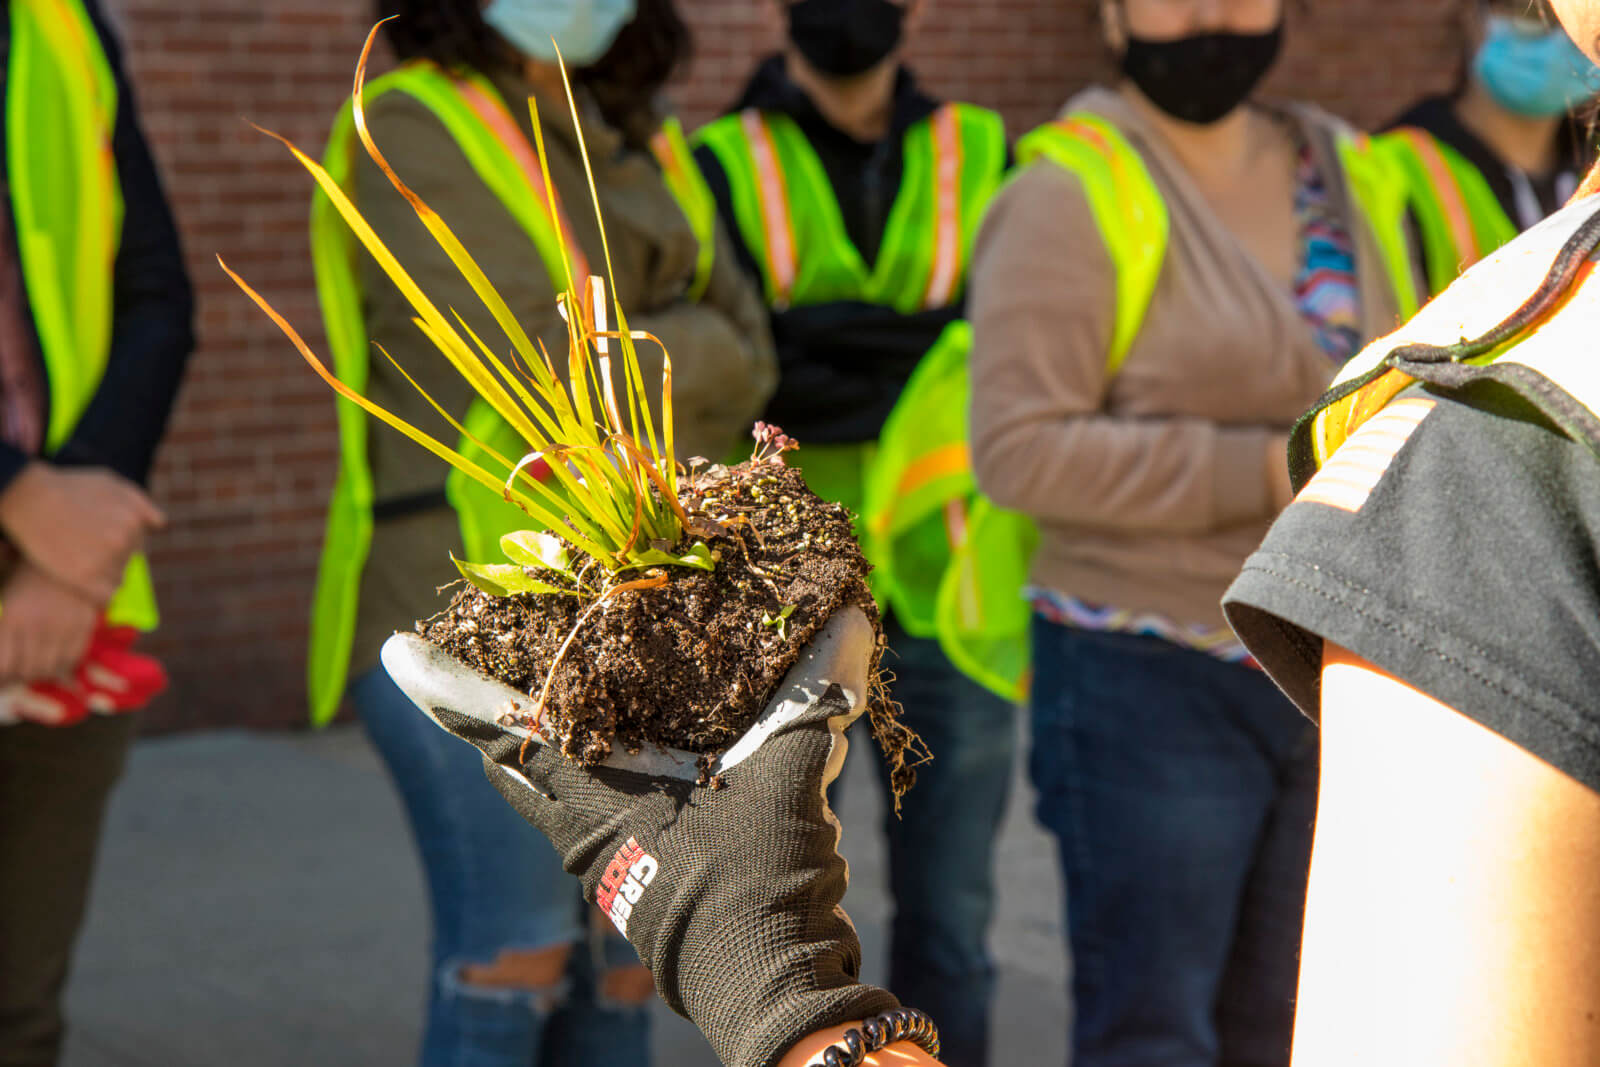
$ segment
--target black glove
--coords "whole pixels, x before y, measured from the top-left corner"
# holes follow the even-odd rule
[[[528,710],[529,697],[475,673],[413,635],[396,635],[384,648],[383,661],[399,686],[443,728],[483,750],[487,774],[517,810],[551,839],[569,870],[636,948],[668,1005],[698,1025],[724,1063],[738,1067],[768,1067],[807,1034],[899,1006],[891,993],[859,984],[860,946],[854,928],[839,906],[847,885],[847,866],[836,851],[841,829],[826,800],[826,788],[840,772],[847,744],[843,731],[863,712],[874,632],[860,609],[850,608],[831,619],[793,668],[760,721],[711,768],[722,786],[697,786],[695,756],[660,750],[616,754],[600,767],[582,767],[539,743],[530,745],[525,765],[517,757],[527,730],[502,724],[513,705]]]

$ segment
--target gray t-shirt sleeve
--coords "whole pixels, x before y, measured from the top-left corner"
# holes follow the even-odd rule
[[[1416,388],[1354,435],[1278,520],[1223,599],[1227,619],[1263,666],[1305,714],[1317,717],[1322,641],[1331,640],[1477,721],[1600,792],[1600,463],[1593,452],[1554,429],[1529,406],[1501,387],[1485,384],[1456,400]]]

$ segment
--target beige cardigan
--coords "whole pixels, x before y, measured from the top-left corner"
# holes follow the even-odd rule
[[[973,330],[972,456],[980,487],[1000,505],[1029,515],[1041,524],[1041,545],[1031,568],[1034,582],[1090,602],[1166,616],[1182,624],[1224,627],[1219,598],[1274,518],[1264,458],[1271,435],[1284,432],[1330,381],[1338,367],[1317,345],[1290,292],[1247,253],[1217,219],[1168,148],[1121,96],[1093,88],[1069,101],[1066,111],[1093,111],[1114,123],[1141,154],[1169,210],[1170,243],[1143,327],[1114,379],[1106,371],[1115,307],[1114,268],[1076,176],[1050,163],[1032,165],[1000,193],[985,219],[974,255],[969,306]],[[1334,151],[1338,120],[1298,105],[1281,111],[1304,131],[1354,240],[1364,340],[1395,327],[1400,315],[1369,225],[1354,213]]]

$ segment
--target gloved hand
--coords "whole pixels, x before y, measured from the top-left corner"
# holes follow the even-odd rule
[[[530,697],[475,673],[413,635],[395,635],[383,649],[383,662],[398,685],[443,728],[483,750],[487,774],[516,809],[550,838],[571,871],[639,952],[666,1004],[698,1025],[724,1063],[736,1067],[771,1067],[800,1038],[828,1026],[855,1021],[898,1006],[891,993],[859,984],[860,947],[854,928],[839,906],[847,884],[847,866],[836,850],[841,828],[827,803],[826,790],[842,768],[847,742],[843,732],[863,712],[874,634],[863,612],[853,607],[833,617],[801,656],[761,719],[712,768],[722,787],[696,786],[695,756],[663,750],[616,754],[600,767],[586,768],[534,741],[525,764],[517,756],[528,730],[509,725],[508,712],[529,709]]]

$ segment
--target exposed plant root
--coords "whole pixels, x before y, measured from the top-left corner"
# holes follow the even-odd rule
[[[915,767],[929,756],[920,739],[900,722],[881,667],[881,626],[865,577],[870,569],[852,535],[849,513],[814,496],[799,475],[771,453],[758,462],[704,469],[692,465],[680,488],[691,531],[700,516],[720,524],[721,533],[703,537],[716,562],[714,570],[668,567],[669,580],[619,583],[593,602],[584,597],[532,594],[492,597],[469,585],[459,589],[449,610],[419,625],[421,634],[463,662],[533,696],[534,713],[523,721],[566,757],[590,764],[603,760],[617,744],[631,751],[651,742],[697,754],[706,770],[758,718],[805,647],[833,614],[852,605],[862,607],[880,636],[871,667],[867,716],[872,734],[884,751],[892,792],[897,799],[915,781]],[[756,516],[730,523],[723,515]],[[685,551],[684,543],[662,551]]]
[[[922,738],[901,720],[902,707],[891,698],[889,685],[894,675],[876,662],[868,686],[867,718],[872,735],[883,754],[896,816],[901,814],[901,799],[916,784],[918,767],[934,758]]]

